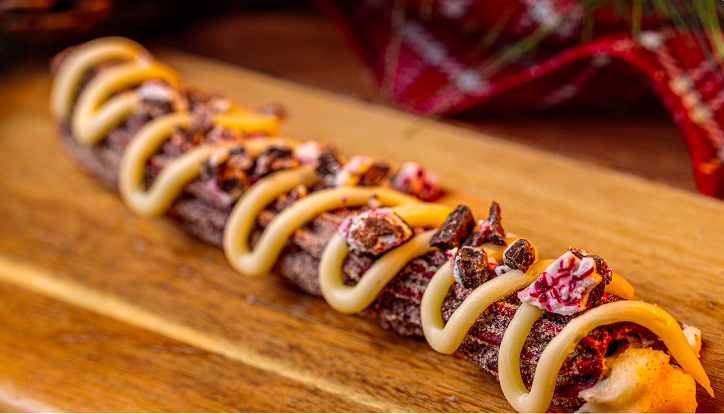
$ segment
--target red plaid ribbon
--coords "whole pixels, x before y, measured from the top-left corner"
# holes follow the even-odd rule
[[[580,103],[610,104],[639,99],[652,89],[676,122],[689,148],[698,188],[704,194],[724,198],[724,131],[724,75],[721,68],[711,56],[711,49],[699,33],[659,28],[651,22],[644,22],[644,30],[636,35],[612,21],[613,13],[596,11],[596,29],[590,41],[580,43],[584,9],[576,0],[423,0],[411,1],[389,0],[316,0],[323,11],[337,23],[358,55],[372,71],[379,85],[399,107],[421,114],[452,114],[473,108],[483,110],[495,107],[537,109]],[[506,56],[506,46],[535,36],[551,27],[533,49]]]

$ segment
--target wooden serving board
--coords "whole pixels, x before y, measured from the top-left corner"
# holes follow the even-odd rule
[[[31,64],[7,74],[0,83],[0,347],[0,408],[13,410],[144,411],[505,411],[510,410],[494,378],[470,363],[435,353],[424,341],[396,336],[361,318],[337,314],[320,299],[303,295],[274,277],[248,279],[231,270],[221,251],[193,239],[168,219],[146,219],[133,216],[116,196],[81,171],[57,142],[47,111],[48,73]],[[680,320],[701,328],[704,333],[703,363],[719,396],[724,395],[724,203],[718,201],[570,160],[444,124],[423,120],[397,111],[179,53],[161,51],[160,58],[175,67],[189,83],[230,94],[238,103],[252,105],[273,99],[284,103],[291,113],[282,130],[286,136],[330,141],[348,154],[369,154],[397,163],[413,159],[437,170],[449,191],[444,203],[466,202],[482,214],[493,196],[503,207],[506,229],[533,239],[544,256],[555,257],[573,244],[607,257],[613,268],[633,282],[639,298],[660,304]],[[699,390],[700,411],[724,411],[724,399],[712,399]]]

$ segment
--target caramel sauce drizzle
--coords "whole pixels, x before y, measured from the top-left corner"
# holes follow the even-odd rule
[[[295,169],[279,171],[260,180],[247,189],[235,205],[225,227],[223,245],[228,260],[235,269],[248,276],[262,276],[270,272],[288,239],[297,229],[323,212],[338,208],[363,206],[375,195],[383,206],[390,206],[413,227],[438,228],[453,209],[446,206],[423,202],[387,187],[344,186],[316,191],[298,200],[280,212],[264,230],[252,250],[248,241],[257,215],[275,199],[300,185],[311,186],[319,181],[313,166],[307,165]],[[178,76],[173,70],[152,58],[144,48],[129,39],[110,37],[91,41],[73,50],[58,70],[51,93],[51,110],[56,119],[70,120],[73,135],[81,144],[95,145],[140,105],[142,100],[131,89],[148,80],[163,80],[173,87],[178,86]],[[674,318],[658,307],[634,300],[626,300],[598,306],[572,319],[542,352],[530,392],[523,383],[519,367],[520,353],[528,333],[544,311],[526,303],[519,308],[505,333],[499,352],[499,373],[501,386],[508,401],[518,411],[545,411],[552,401],[557,373],[580,339],[596,327],[622,321],[629,321],[642,325],[661,337],[678,363],[713,396],[709,380]],[[138,131],[124,152],[119,171],[119,185],[122,198],[133,211],[142,216],[158,216],[167,211],[185,186],[199,175],[200,169],[215,149],[226,146],[244,146],[252,155],[278,142],[278,138],[255,139],[233,144],[201,144],[165,165],[149,189],[143,187],[143,170],[149,158],[176,128],[188,128],[191,120],[189,112],[181,111],[154,118]],[[526,273],[517,269],[494,278],[475,289],[445,323],[440,308],[454,280],[449,266],[443,265],[435,274],[424,293],[421,306],[422,324],[426,339],[436,351],[449,354],[455,352],[476,320],[491,304],[527,286],[537,278],[552,261],[535,262]],[[368,307],[391,280],[410,260],[434,250],[428,243],[435,230],[427,230],[381,256],[353,287],[342,282],[342,265],[349,251],[340,233],[334,235],[324,250],[319,269],[320,284],[324,298],[334,309],[346,313],[356,313]],[[277,118],[234,108],[213,118],[215,123],[231,129],[275,135],[280,124]],[[606,291],[630,299],[634,290],[621,276],[615,275]],[[84,76],[99,65],[121,61],[116,65],[108,68],[91,79],[74,102]],[[484,244],[487,254],[500,262],[504,246]],[[285,141],[291,147],[296,143]]]

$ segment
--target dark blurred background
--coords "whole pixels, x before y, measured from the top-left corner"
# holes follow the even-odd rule
[[[172,48],[212,58],[287,79],[384,105],[391,105],[347,44],[333,23],[326,19],[311,1],[208,1],[180,0],[174,1],[124,0],[57,1],[49,0],[0,0],[0,20],[3,30],[0,40],[1,70],[9,70],[20,63],[45,65],[53,55],[67,46],[100,36],[119,35],[133,38],[153,50]],[[656,99],[644,99],[645,105],[617,106],[605,111],[575,108],[561,108],[532,113],[506,112],[463,114],[441,120],[594,164],[606,166],[689,190],[696,191],[688,152],[677,128]]]

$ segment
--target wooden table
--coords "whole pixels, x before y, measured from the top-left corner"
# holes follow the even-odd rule
[[[47,112],[48,73],[33,63],[11,70],[0,83],[0,310],[0,408],[9,410],[136,411],[302,410],[323,411],[509,411],[495,380],[472,364],[433,352],[424,341],[396,336],[359,317],[336,314],[321,300],[303,295],[272,277],[248,280],[232,271],[221,252],[188,236],[170,220],[135,218],[117,197],[81,171],[57,143]],[[704,330],[703,362],[719,395],[724,394],[724,286],[724,203],[702,196],[449,125],[429,121],[411,137],[409,131],[421,122],[412,116],[375,104],[307,87],[192,56],[161,50],[160,57],[179,70],[189,83],[226,92],[238,102],[249,105],[274,99],[287,103],[291,115],[282,130],[286,136],[327,140],[349,154],[364,153],[397,162],[414,159],[437,170],[449,192],[444,203],[464,201],[481,213],[493,197],[503,205],[507,229],[535,240],[544,256],[556,256],[572,244],[599,253],[634,284],[638,297],[660,304],[681,320]],[[722,400],[712,399],[699,390],[700,410],[723,411]]]

